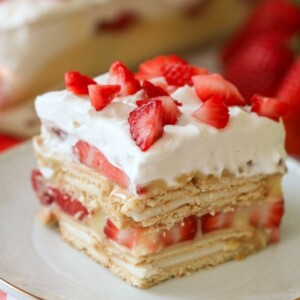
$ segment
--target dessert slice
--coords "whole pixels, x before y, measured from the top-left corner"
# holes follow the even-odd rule
[[[58,224],[64,240],[88,255],[120,277],[137,287],[149,287],[171,277],[183,276],[199,269],[210,267],[232,259],[240,259],[279,240],[280,224],[285,209],[281,189],[281,178],[285,171],[284,130],[280,118],[286,111],[286,105],[275,99],[254,95],[252,107],[246,106],[243,98],[234,86],[217,74],[211,74],[205,69],[191,65],[176,55],[156,57],[141,64],[137,73],[133,74],[122,62],[117,61],[111,65],[108,73],[93,79],[75,71],[65,73],[66,90],[48,93],[36,99],[36,110],[42,124],[41,135],[34,138],[34,147],[40,169],[32,172],[33,187],[42,205],[40,216],[43,222]]]
[[[163,52],[182,51],[208,42],[229,33],[243,21],[251,2],[230,0],[209,1],[205,0],[157,0],[149,1],[145,0],[109,1],[81,0],[56,1],[46,0],[10,0],[0,2],[0,40],[1,44],[0,57],[0,131],[23,136],[31,136],[38,131],[39,125],[35,116],[32,101],[36,95],[62,86],[62,80],[65,70],[77,69],[94,76],[107,69],[110,63],[118,58],[131,65],[135,65],[147,57]]]

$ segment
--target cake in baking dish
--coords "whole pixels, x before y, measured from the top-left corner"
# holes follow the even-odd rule
[[[253,96],[252,106],[246,106],[244,100],[236,88],[219,74],[211,74],[205,69],[191,65],[177,55],[155,57],[141,64],[137,73],[133,73],[120,61],[114,62],[107,73],[93,79],[74,70],[65,74],[66,89],[39,96],[36,101],[36,110],[42,124],[40,135],[34,138],[34,146],[39,168],[32,172],[33,187],[42,205],[39,216],[43,222],[58,225],[64,240],[85,253],[133,286],[146,288],[172,277],[179,277],[201,269],[217,265],[229,260],[243,258],[279,240],[280,224],[285,209],[281,189],[281,180],[285,170],[284,129],[280,118],[286,111],[286,104],[258,95]]]
[[[114,60],[119,59],[133,66],[145,58],[159,53],[179,51],[217,39],[235,28],[245,16],[249,5],[246,1],[224,0],[150,0],[64,0],[5,0],[0,3],[0,131],[23,136],[31,136],[38,131],[39,125],[35,116],[32,101],[36,95],[46,91],[60,88],[64,85],[61,79],[66,70],[76,69],[91,76],[95,76],[105,71]]]

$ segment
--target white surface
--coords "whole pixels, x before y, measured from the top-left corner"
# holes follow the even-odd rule
[[[300,190],[300,165],[294,161],[289,160],[288,165],[291,172],[284,178],[284,191],[287,203],[283,227],[281,243],[265,250],[242,261],[230,262],[213,269],[198,272],[189,277],[171,280],[152,288],[145,290],[140,290],[129,286],[124,282],[117,278],[85,256],[70,247],[61,240],[58,233],[43,226],[35,219],[34,215],[38,209],[38,205],[30,186],[29,177],[30,170],[35,167],[31,145],[27,144],[0,156],[0,277],[21,288],[43,298],[50,299],[118,299],[122,300],[183,299],[208,299],[221,300],[228,299],[232,300],[239,299],[273,300],[294,299],[300,296],[300,257],[299,253],[300,241],[300,204],[299,200]],[[0,283],[0,288],[16,295],[11,289]],[[19,294],[18,299],[22,300],[27,298]]]
[[[66,159],[71,159],[73,155],[69,154],[76,140],[83,140],[97,147],[107,158],[111,163],[125,172],[129,178],[132,185],[132,191],[136,190],[136,186],[148,184],[153,181],[162,179],[171,186],[178,185],[175,178],[198,171],[204,174],[212,174],[219,175],[226,170],[237,176],[254,176],[260,174],[270,174],[283,171],[284,166],[277,163],[285,159],[284,140],[285,134],[283,124],[250,112],[248,108],[230,107],[230,119],[228,125],[223,129],[218,129],[195,120],[191,115],[202,103],[196,94],[194,87],[185,86],[176,90],[171,96],[183,104],[180,108],[182,112],[177,124],[165,126],[163,136],[150,147],[146,152],[142,152],[131,137],[128,120],[129,113],[136,108],[136,101],[145,98],[142,91],[138,91],[135,95],[123,97],[117,97],[106,107],[101,111],[97,111],[92,107],[88,96],[79,97],[66,90],[47,93],[38,97],[35,106],[39,117],[43,123],[62,129],[74,137],[65,141],[63,146],[62,141],[45,130],[42,131],[45,147],[55,154],[55,151],[66,153]],[[107,75],[96,78],[97,83],[107,84]],[[247,165],[250,160],[252,165]]]

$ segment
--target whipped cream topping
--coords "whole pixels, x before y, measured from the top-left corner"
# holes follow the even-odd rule
[[[164,126],[164,136],[154,143],[146,152],[142,152],[131,137],[127,120],[130,112],[136,108],[135,102],[143,96],[141,90],[132,96],[120,97],[115,98],[112,103],[102,110],[97,112],[91,105],[88,97],[79,97],[66,90],[55,92],[51,92],[37,98],[36,105],[37,114],[44,124],[50,123],[68,133],[72,136],[72,142],[65,142],[65,151],[69,151],[76,140],[82,140],[97,147],[107,158],[111,163],[125,172],[130,180],[133,190],[138,186],[146,185],[155,180],[164,180],[169,186],[178,185],[176,178],[182,175],[198,172],[219,176],[226,170],[238,177],[247,177],[262,174],[270,174],[278,172],[284,172],[285,168],[282,162],[285,158],[284,139],[285,134],[283,124],[250,112],[248,107],[230,107],[230,121],[224,129],[218,129],[198,122],[190,114],[202,104],[193,87],[185,86],[177,89],[171,96],[183,104],[180,108],[182,113],[177,124]],[[107,80],[107,74],[96,78],[97,83],[105,84]],[[44,133],[46,144],[50,137]]]

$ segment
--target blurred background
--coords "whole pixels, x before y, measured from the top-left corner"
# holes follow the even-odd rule
[[[159,54],[180,54],[194,64],[222,73],[224,77],[236,85],[247,101],[256,93],[289,103],[289,111],[284,120],[287,136],[286,144],[288,152],[292,155],[300,155],[300,58],[296,57],[300,49],[300,5],[294,0],[122,0],[0,0],[0,151],[22,142],[38,132],[39,125],[34,110],[33,99],[39,94],[64,87],[64,73],[68,70],[76,70],[91,76],[96,76],[106,71],[114,60],[121,60],[135,71],[141,61]]]

